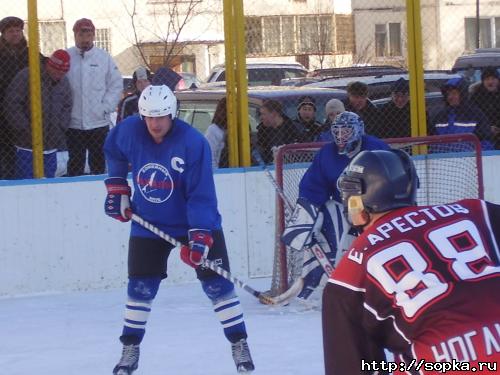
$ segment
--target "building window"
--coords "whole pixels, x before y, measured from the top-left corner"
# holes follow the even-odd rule
[[[262,53],[263,47],[262,27],[261,22],[261,17],[245,17],[245,35],[246,39],[247,53],[253,55]]]
[[[249,55],[263,55],[268,56],[314,54],[318,54],[335,53],[335,39],[338,34],[335,30],[334,16],[329,14],[314,15],[262,16],[264,17],[250,16],[245,18],[245,24],[247,51]],[[346,43],[342,47],[352,46],[350,52],[352,52],[354,36],[352,26],[352,16],[351,21],[341,23],[346,26],[345,30],[348,35],[344,35]]]
[[[386,42],[387,38],[386,25],[384,24],[376,24],[375,27],[375,51],[376,57],[384,57],[386,54]]]
[[[111,53],[111,46],[110,29],[96,29],[95,34],[95,39],[94,43],[96,47],[106,50],[109,53]]]
[[[402,48],[401,27],[401,23],[390,23],[386,24],[375,24],[375,53],[377,57],[382,57],[391,56],[395,57],[402,56]]]
[[[495,17],[491,18],[481,18],[479,25],[479,48],[494,48],[492,47],[500,48],[500,17]],[[476,18],[465,18],[465,51],[471,51],[477,48],[477,35],[476,24],[477,26]]]
[[[399,23],[389,23],[389,55],[392,56],[402,56],[401,35],[401,24]]]
[[[348,15],[335,15],[335,29],[336,51],[342,53],[352,53],[354,50],[354,25],[352,16]]]
[[[50,56],[56,49],[65,49],[67,45],[66,42],[66,30],[65,21],[62,20],[58,21],[39,21],[39,28],[40,50],[43,55]]]

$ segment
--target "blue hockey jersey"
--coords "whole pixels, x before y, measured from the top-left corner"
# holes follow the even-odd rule
[[[130,166],[131,166],[134,191],[132,199],[132,208],[134,212],[174,237],[187,236],[188,229],[205,229],[214,230],[221,229],[221,218],[217,208],[217,202],[212,170],[210,148],[202,134],[185,122],[175,118],[172,127],[160,144],[155,143],[148,131],[145,122],[137,116],[131,116],[112,129],[108,135],[104,146],[109,176],[126,178]],[[156,237],[152,233],[135,223],[132,223],[131,236]]]
[[[341,204],[340,194],[336,185],[340,175],[351,160],[348,156],[339,154],[337,145],[333,142],[323,146],[317,153],[314,158],[312,163],[302,178],[299,187],[299,196],[307,199],[312,203],[318,206],[322,206],[328,199],[334,199]],[[386,150],[390,148],[385,142],[373,136],[365,135],[362,138],[361,151],[366,150]]]

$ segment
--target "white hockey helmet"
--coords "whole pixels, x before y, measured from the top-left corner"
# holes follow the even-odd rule
[[[176,116],[177,110],[177,99],[172,91],[165,85],[149,85],[141,93],[138,103],[139,112],[141,116],[150,117],[157,117],[170,116],[173,120]]]

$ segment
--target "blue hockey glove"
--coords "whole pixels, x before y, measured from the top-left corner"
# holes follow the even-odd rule
[[[181,260],[190,266],[196,268],[202,264],[203,260],[208,254],[209,249],[213,244],[213,240],[210,230],[197,229],[193,229],[188,232],[189,238],[189,246],[184,244],[181,248]]]
[[[126,222],[130,220],[130,200],[131,190],[126,179],[118,177],[111,177],[104,180],[107,190],[107,194],[104,207],[106,215],[107,215],[122,222]]]

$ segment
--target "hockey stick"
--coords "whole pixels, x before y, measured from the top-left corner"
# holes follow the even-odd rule
[[[252,155],[257,163],[261,166],[272,185],[283,201],[288,211],[291,215],[293,211],[293,205],[284,193],[283,189],[279,186],[269,170],[258,150],[254,148]],[[328,277],[334,269],[321,247],[316,242],[308,248],[316,258]],[[301,291],[304,285],[304,281],[302,277],[299,277],[289,289],[280,295],[273,297],[276,301],[281,301],[275,303],[283,303],[296,297]],[[312,234],[311,231],[305,242],[309,240]],[[306,248],[302,250],[308,249]]]
[[[232,282],[251,294],[265,304],[276,304],[276,302],[270,297],[265,294],[254,289],[247,284],[233,276],[231,273],[219,266],[211,260],[204,258],[202,265],[210,269],[226,279]],[[133,213],[129,214],[130,219],[176,247],[181,247],[183,244],[179,241],[161,230],[138,215]]]

